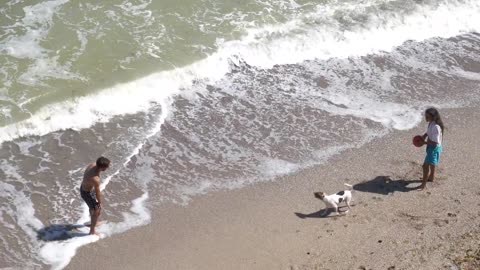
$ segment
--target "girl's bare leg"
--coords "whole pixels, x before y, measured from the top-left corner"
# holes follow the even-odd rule
[[[434,180],[435,174],[435,170],[436,166],[434,165],[429,165],[429,167],[430,173],[428,178],[428,182],[433,182]]]
[[[423,190],[426,186],[427,180],[428,180],[429,172],[429,165],[425,163],[424,163],[422,167],[423,169],[423,177],[421,187],[420,185],[419,190]]]

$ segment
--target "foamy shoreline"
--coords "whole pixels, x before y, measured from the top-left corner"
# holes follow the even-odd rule
[[[86,261],[100,269],[356,269],[360,267],[383,269],[394,266],[398,269],[438,269],[452,263],[451,258],[455,253],[455,242],[466,243],[469,239],[461,239],[480,225],[480,216],[477,199],[480,192],[480,185],[474,176],[480,169],[478,161],[479,145],[473,143],[480,132],[480,127],[470,124],[480,116],[480,111],[475,108],[441,110],[449,128],[445,137],[445,151],[436,183],[430,184],[425,192],[402,192],[397,185],[383,187],[394,192],[387,194],[357,191],[355,195],[356,205],[347,217],[316,219],[316,213],[323,205],[312,197],[312,191],[322,190],[332,192],[340,190],[344,181],[354,184],[369,180],[375,188],[381,176],[389,176],[394,180],[417,180],[421,174],[420,165],[425,153],[409,144],[411,136],[424,131],[424,123],[412,130],[397,132],[372,142],[358,149],[347,150],[341,155],[335,157],[327,164],[311,168],[269,183],[262,183],[239,190],[217,192],[194,198],[187,207],[169,205],[152,212],[152,223],[117,236],[99,241],[81,249],[66,269],[83,269]],[[414,183],[407,187],[413,187],[419,184]]]

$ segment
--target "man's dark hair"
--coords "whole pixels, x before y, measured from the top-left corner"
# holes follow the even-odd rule
[[[99,157],[96,162],[96,166],[100,168],[105,168],[109,167],[110,164],[110,160],[102,156],[103,157]]]

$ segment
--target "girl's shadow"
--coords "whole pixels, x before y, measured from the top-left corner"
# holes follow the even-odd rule
[[[422,182],[419,180],[407,180],[403,179],[393,180],[388,176],[378,176],[374,178],[374,179],[357,184],[353,185],[353,189],[356,191],[374,193],[378,194],[387,195],[396,192],[407,192],[417,190],[419,186],[417,185],[412,187],[411,184],[420,183]]]

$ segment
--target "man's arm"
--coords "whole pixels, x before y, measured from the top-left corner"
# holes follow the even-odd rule
[[[101,205],[102,203],[102,194],[100,188],[100,179],[99,177],[95,177],[94,180],[94,186],[96,194],[96,198],[99,204]]]

